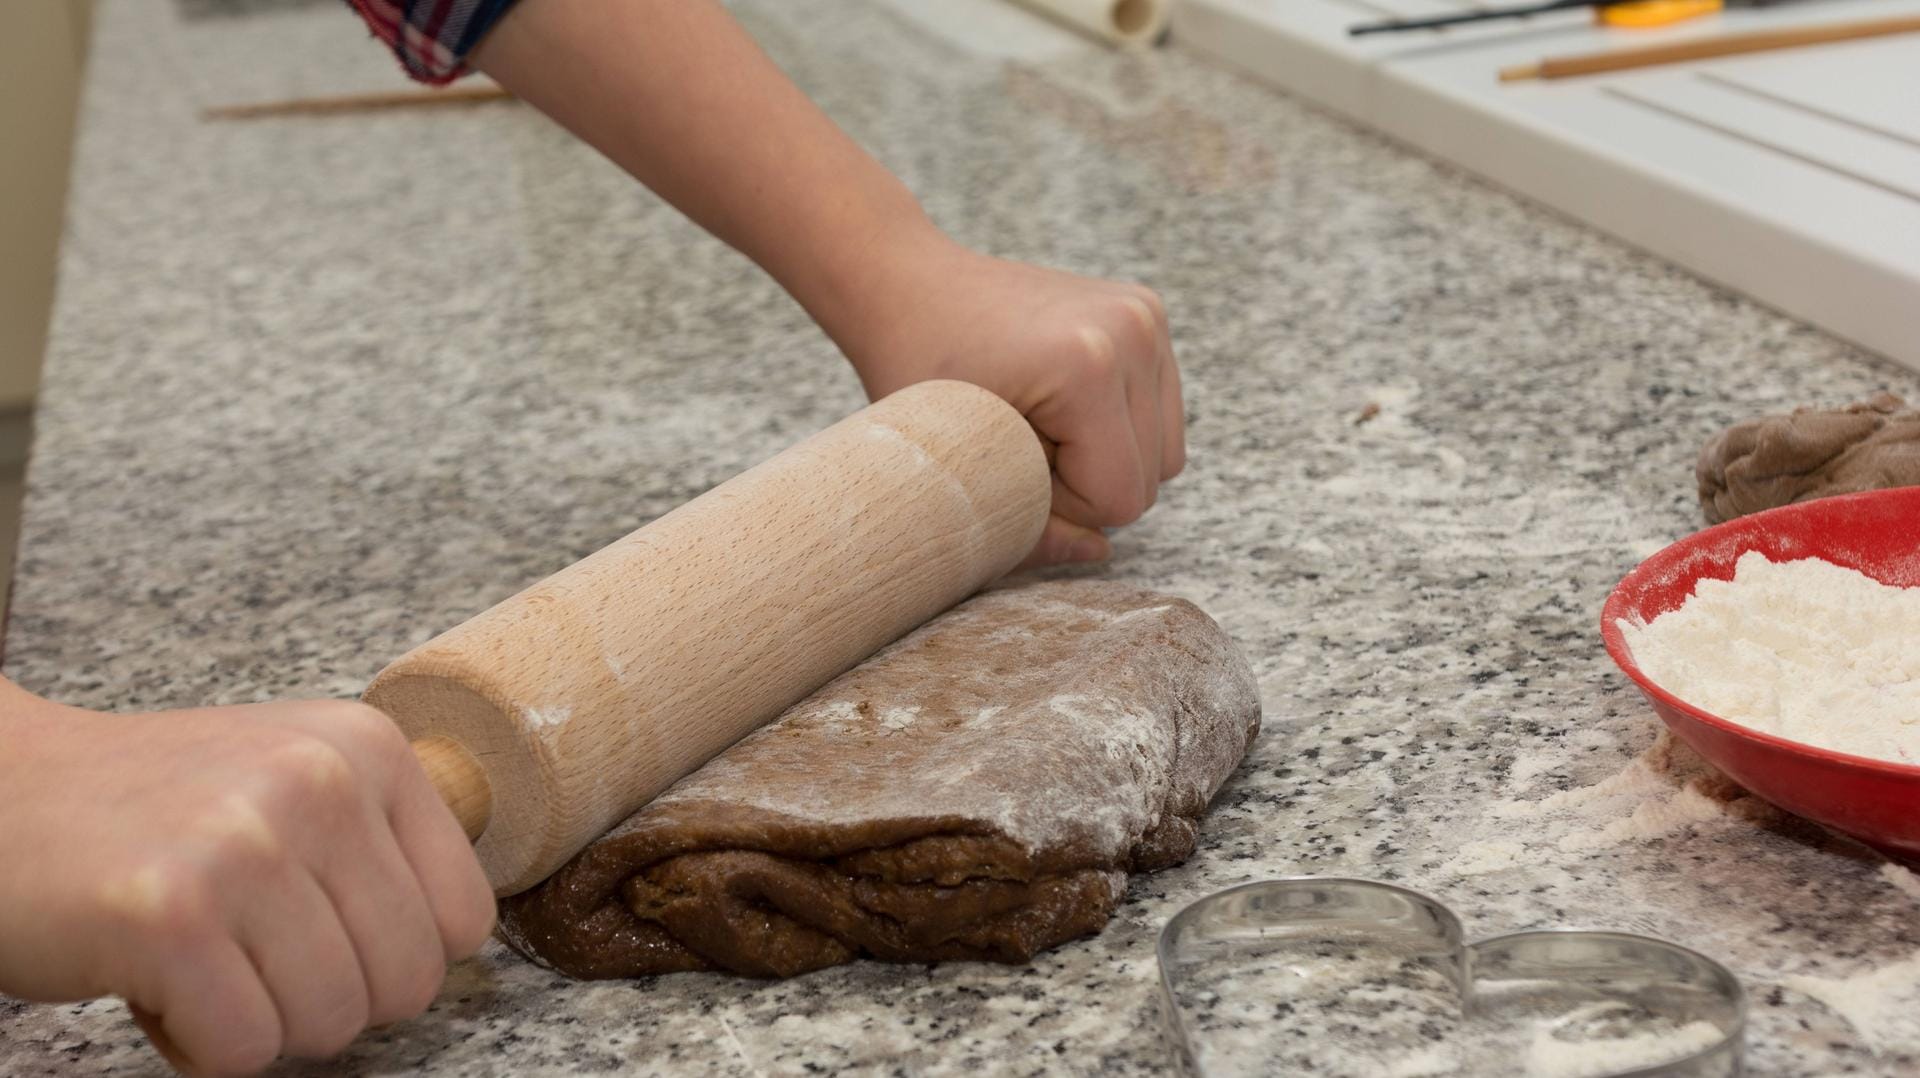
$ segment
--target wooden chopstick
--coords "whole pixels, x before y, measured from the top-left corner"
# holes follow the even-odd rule
[[[322,97],[313,97],[215,107],[203,109],[202,118],[212,120],[229,120],[291,115],[345,113],[400,108],[478,103],[510,99],[512,95],[496,84],[436,90],[380,92]]]
[[[1498,73],[1501,82],[1535,79],[1553,79],[1741,54],[1920,31],[1920,17],[1898,17],[1883,19],[1749,32],[1642,48],[1548,58],[1537,63],[1503,69]]]

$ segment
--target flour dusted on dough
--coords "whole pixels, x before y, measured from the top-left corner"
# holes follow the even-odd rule
[[[1186,601],[1109,582],[1034,583],[993,591],[965,603],[833,681],[665,792],[536,887],[502,901],[501,932],[522,952],[575,976],[602,977],[717,969],[763,976],[788,976],[856,959],[1024,961],[1039,950],[1101,929],[1124,893],[1127,875],[1176,864],[1194,849],[1200,817],[1259,729],[1259,700],[1251,668],[1218,625]]]
[[[1683,606],[1643,625],[1619,623],[1636,662],[1656,684],[1697,708],[1757,730],[1828,749],[1909,764],[1920,764],[1920,589],[1886,586],[1856,571],[1814,558],[1774,563],[1757,551],[1740,557],[1733,581],[1703,580]]]

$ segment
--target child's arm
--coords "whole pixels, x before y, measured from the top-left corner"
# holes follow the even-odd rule
[[[1015,404],[1045,438],[1057,444],[1054,514],[1035,560],[1104,558],[1109,546],[1097,528],[1129,523],[1153,503],[1158,485],[1184,466],[1184,429],[1179,380],[1160,299],[1148,289],[992,259],[957,246],[932,225],[908,190],[815,107],[713,0],[519,0],[471,56],[476,66],[577,134],[702,225],[761,265],[802,304],[849,357],[871,396],[928,378],[952,377],[977,383]]]

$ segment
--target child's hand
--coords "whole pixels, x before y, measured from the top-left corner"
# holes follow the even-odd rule
[[[1099,529],[1131,523],[1155,502],[1159,484],[1180,472],[1185,462],[1184,420],[1179,375],[1171,347],[1166,314],[1156,293],[1142,286],[1093,279],[981,255],[941,240],[917,249],[871,279],[873,290],[841,324],[828,327],[848,354],[871,398],[932,378],[954,378],[986,387],[1017,407],[1044,439],[1056,446],[1053,515],[1029,564],[1105,559],[1111,548]]]
[[[609,5],[521,0],[473,55],[476,66],[592,144],[674,205],[761,265],[799,301],[851,358],[869,393],[877,397],[917,381],[945,376],[978,384],[1014,404],[1056,448],[1053,516],[1029,563],[1103,559],[1111,549],[1099,529],[1132,522],[1154,502],[1158,486],[1184,465],[1184,427],[1179,379],[1159,298],[1144,288],[992,259],[960,248],[935,229],[909,191],[806,99],[715,1]]]
[[[105,715],[52,705],[0,682],[5,751],[0,761],[0,925],[0,992],[47,1001],[120,994],[159,1048],[177,1065],[204,1075],[258,1071],[280,1055],[327,1056],[340,1051],[364,1028],[418,1014],[435,998],[447,962],[473,953],[492,930],[492,893],[462,831],[437,797],[392,722],[367,706],[339,701],[264,704],[139,716]]]

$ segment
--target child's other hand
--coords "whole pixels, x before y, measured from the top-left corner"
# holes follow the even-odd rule
[[[137,1021],[176,1066],[203,1075],[250,1074],[282,1055],[322,1057],[337,1053],[365,1028],[418,1014],[434,999],[447,963],[476,951],[492,928],[494,898],[470,846],[389,719],[369,707],[342,701],[284,702],[139,715],[100,714],[48,703],[0,682],[0,720],[7,746],[0,758],[0,924],[0,991],[32,999],[71,1000],[112,993],[126,998]]]
[[[718,3],[596,4],[522,0],[473,55],[475,65],[573,131],[724,241],[751,257],[800,302],[849,357],[875,398],[917,381],[944,377],[973,382],[1015,405],[1043,437],[1057,445],[1052,519],[1030,562],[1099,559],[1111,550],[1099,529],[1129,523],[1153,504],[1159,484],[1182,470],[1185,453],[1181,393],[1164,310],[1151,290],[993,259],[964,249],[941,234],[908,190],[801,94]]]
[[[868,279],[871,285],[840,326],[828,325],[874,399],[919,381],[949,377],[983,386],[1015,405],[1042,437],[1055,446],[1052,517],[1028,565],[1105,559],[1111,547],[1100,529],[1131,523],[1155,503],[1159,484],[1181,472],[1185,462],[1184,418],[1180,382],[1163,305],[1152,289],[987,257],[942,240],[919,245]]]

